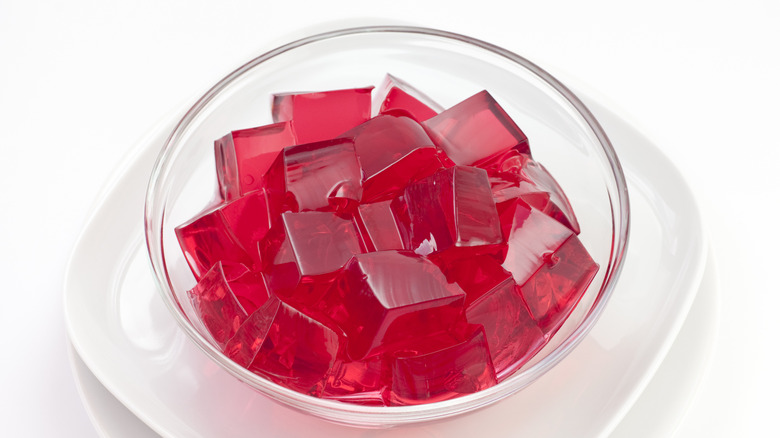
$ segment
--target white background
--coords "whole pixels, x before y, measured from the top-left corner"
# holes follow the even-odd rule
[[[699,391],[677,432],[680,437],[778,436],[778,347],[780,295],[779,283],[780,153],[780,2],[773,0],[721,1],[663,0],[633,4],[624,1],[470,2],[403,0],[374,5],[367,2],[222,2],[141,0],[130,2],[74,0],[63,2],[0,0],[0,269],[3,299],[0,303],[0,421],[7,436],[97,436],[80,401],[67,359],[67,341],[62,312],[62,283],[69,254],[104,182],[140,137],[161,118],[205,90],[229,71],[264,50],[329,22],[351,25],[404,22],[458,32],[508,48],[552,71],[570,75],[652,139],[680,169],[698,197],[718,269],[720,310],[716,348]]]

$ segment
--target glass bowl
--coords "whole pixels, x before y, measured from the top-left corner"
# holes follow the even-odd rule
[[[145,230],[149,255],[162,298],[187,336],[220,367],[256,390],[281,403],[331,421],[362,427],[383,427],[448,417],[490,405],[528,386],[568,355],[583,339],[599,317],[612,294],[623,263],[628,235],[629,211],[626,182],[614,150],[598,122],[574,94],[548,73],[520,56],[496,46],[461,35],[424,28],[388,26],[344,29],[307,37],[269,51],[243,65],[214,86],[184,115],[168,138],[151,175],[145,207]],[[364,406],[312,397],[272,383],[234,363],[206,339],[188,319],[181,306],[188,301],[187,292],[196,284],[179,247],[174,229],[214,203],[218,189],[215,175],[214,140],[234,130],[272,123],[270,111],[271,94],[281,92],[341,89],[380,84],[386,73],[404,79],[446,108],[482,90],[488,90],[528,136],[535,158],[555,176],[570,200],[582,229],[580,239],[601,268],[575,310],[550,342],[528,363],[496,386],[451,400],[411,406],[389,407]]]

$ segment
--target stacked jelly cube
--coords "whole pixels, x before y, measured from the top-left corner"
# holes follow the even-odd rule
[[[181,248],[198,283],[189,293],[191,322],[232,360],[251,371],[278,384],[316,397],[369,405],[409,405],[444,400],[490,387],[516,371],[544,346],[576,306],[599,268],[578,239],[579,225],[563,191],[545,168],[533,160],[526,136],[488,92],[482,91],[445,110],[410,85],[388,75],[372,102],[373,87],[309,93],[275,94],[271,108],[274,124],[231,132],[215,142],[216,171],[221,203],[176,229]]]

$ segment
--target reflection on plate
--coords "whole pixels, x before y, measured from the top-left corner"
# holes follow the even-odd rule
[[[142,240],[142,210],[147,177],[170,125],[162,125],[142,143],[137,155],[122,172],[122,176],[106,194],[79,241],[69,267],[65,287],[66,324],[75,350],[101,383],[147,425],[163,436],[230,437],[256,436],[259,428],[265,436],[307,437],[316,429],[319,436],[362,437],[476,436],[489,423],[492,436],[577,437],[605,436],[610,433],[637,399],[668,352],[696,295],[705,265],[705,245],[695,201],[677,172],[652,144],[615,115],[594,102],[584,99],[610,136],[625,168],[632,202],[632,233],[627,259],[618,288],[597,325],[577,349],[533,385],[503,401],[482,410],[448,420],[383,430],[369,431],[331,424],[283,407],[252,391],[215,365],[179,330],[156,292]]]

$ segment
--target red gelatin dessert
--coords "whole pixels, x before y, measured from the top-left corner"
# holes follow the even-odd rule
[[[307,93],[282,93],[273,95],[272,114],[274,122],[292,121],[293,132],[299,144],[315,142],[331,139],[356,126],[368,120],[371,115],[371,92],[373,87]]]
[[[482,91],[424,122],[423,125],[437,144],[455,164],[470,165],[494,155],[515,148],[524,153],[530,153],[527,137],[487,91]]]
[[[490,157],[477,163],[476,166],[487,170],[491,178],[491,184],[497,204],[512,200],[519,197],[532,206],[565,225],[577,234],[581,231],[569,201],[559,184],[546,169],[527,154],[520,152],[515,148],[510,151]]]
[[[446,110],[405,82],[389,75],[377,96],[371,119],[371,88],[275,95],[271,111],[275,124],[230,133],[216,141],[217,179],[222,201],[176,229],[177,238],[197,283],[181,307],[194,326],[230,359],[267,380],[314,397],[372,406],[412,405],[447,400],[491,387],[516,372],[550,341],[583,297],[598,268],[578,237],[579,225],[567,197],[550,173],[531,158],[527,137],[485,90]]]
[[[362,203],[393,198],[402,193],[407,184],[432,174],[443,167],[439,157],[439,152],[423,128],[414,120],[406,116],[386,115],[379,115],[340,136],[354,141],[355,150],[363,175],[361,183],[363,188]]]
[[[265,176],[265,184],[274,202],[282,204],[293,211],[320,210],[327,210],[348,205],[356,204],[360,201],[362,192],[361,182],[361,169],[356,156],[354,143],[349,138],[323,141],[284,148],[279,154]]]
[[[342,218],[331,212],[302,212],[298,213],[286,212],[281,215],[279,220],[260,244],[260,254],[263,261],[263,271],[269,280],[270,287],[279,296],[303,303],[315,302],[324,294],[337,274],[347,263],[353,255],[362,252],[357,229],[352,220]]]
[[[512,274],[532,314],[542,330],[547,335],[554,334],[579,300],[596,273],[598,267],[585,250],[576,235],[568,228],[520,200],[514,204],[513,214],[509,218],[511,222],[502,266]]]
[[[542,348],[545,342],[545,337],[529,310],[521,293],[510,272],[506,271],[493,255],[480,255],[466,258],[440,265],[450,280],[454,281],[466,292],[465,316],[469,323],[483,325],[492,361],[499,378],[509,375]]]
[[[318,396],[322,390],[322,381],[334,362],[338,348],[338,337],[332,330],[305,315],[298,310],[274,297],[248,317],[227,344],[225,350],[226,355],[249,370],[264,376],[271,380],[301,392]]]
[[[391,201],[383,201],[374,203],[359,205],[355,217],[360,233],[364,248],[369,252],[376,251],[410,249],[409,232],[391,206]]]
[[[465,340],[434,351],[408,356],[403,355],[395,359],[392,368],[392,382],[391,405],[407,405],[447,400],[458,396],[475,392],[495,385],[497,382],[484,331],[481,326],[475,326],[474,332]]]
[[[257,245],[269,230],[271,218],[280,211],[280,206],[272,206],[265,191],[261,190],[248,194],[209,211],[187,223],[176,228],[175,232],[186,259],[197,280],[217,262],[222,261],[239,263],[249,267],[261,267]]]
[[[379,114],[393,114],[404,113],[418,122],[423,122],[438,114],[442,109],[437,103],[423,93],[404,81],[389,74],[385,78],[379,90],[376,100],[379,103],[374,106],[378,108]]]
[[[598,270],[598,266],[592,259],[576,236],[571,236],[553,252],[545,255],[543,265],[519,288],[541,330],[548,335],[556,332],[577,304]]]
[[[234,131],[215,141],[215,157],[218,181],[220,194],[224,200],[231,200],[241,196],[262,186],[262,178],[282,148],[297,144],[290,122],[284,122],[254,128]]]
[[[201,321],[216,344],[222,347],[230,340],[247,317],[247,313],[230,287],[229,280],[233,273],[226,274],[221,262],[217,262],[200,280],[195,288],[188,292],[193,307],[199,316]]]
[[[399,251],[378,251],[370,253],[356,255],[345,268],[342,275],[322,300],[325,312],[346,335],[346,348],[350,359],[360,359],[396,348],[424,334],[448,330],[459,320],[466,294],[456,285],[449,283],[438,267],[425,258],[411,252]]]
[[[447,251],[459,257],[486,251],[503,242],[498,214],[496,209],[487,174],[484,170],[472,167],[457,166],[442,170],[433,175],[407,187],[403,199],[408,213],[411,232],[411,245],[415,252],[422,255],[438,254]]]
[[[389,398],[387,384],[390,370],[387,359],[383,356],[378,355],[359,360],[337,359],[324,381],[324,386],[321,397],[324,398],[370,406],[380,406],[389,405]]]

